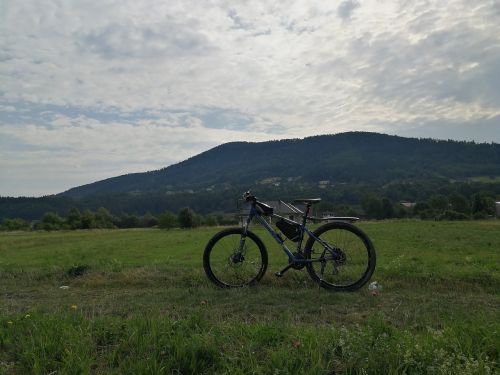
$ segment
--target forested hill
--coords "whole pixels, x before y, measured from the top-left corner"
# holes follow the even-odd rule
[[[463,142],[405,138],[374,133],[351,132],[342,134],[257,143],[239,142],[224,144],[174,165],[155,171],[120,176],[74,188],[60,194],[38,198],[0,198],[0,218],[39,219],[45,212],[52,211],[65,216],[71,207],[94,210],[103,207],[116,214],[124,213],[141,215],[150,212],[154,214],[169,210],[176,212],[187,205],[200,213],[236,212],[236,199],[249,188],[263,199],[291,199],[302,196],[320,196],[326,202],[357,207],[368,196],[387,197],[394,205],[399,201],[422,202],[437,193],[448,195],[456,191],[469,199],[476,192],[485,192],[493,199],[500,199],[500,145]]]
[[[477,144],[470,142],[440,141],[428,139],[415,139],[372,133],[351,132],[334,135],[315,136],[303,139],[296,139],[256,143],[238,142],[224,144],[179,163],[160,170],[126,175],[112,178],[68,190],[61,194],[68,197],[79,198],[92,194],[111,193],[133,193],[157,191],[195,191],[221,187],[253,185],[259,182],[274,181],[282,184],[291,181],[298,183],[313,183],[327,180],[333,183],[385,183],[390,181],[416,178],[439,177],[454,179],[475,176],[500,176],[500,144]]]

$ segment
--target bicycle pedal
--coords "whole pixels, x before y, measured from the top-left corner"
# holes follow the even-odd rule
[[[275,275],[275,276],[280,278],[281,277],[284,275],[280,272],[276,272]]]

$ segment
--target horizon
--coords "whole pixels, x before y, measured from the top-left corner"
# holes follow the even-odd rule
[[[304,0],[283,4],[271,4],[267,2],[207,4],[188,0],[163,3],[123,0],[118,8],[112,1],[57,3],[46,0],[5,0],[0,15],[0,196],[46,196],[114,176],[163,168],[227,142],[276,140],[352,131],[375,132],[407,137],[500,143],[500,79],[497,72],[500,64],[499,25],[500,5],[493,2],[473,6],[465,0],[454,0],[446,3],[402,2],[395,0],[347,0],[316,4]]]

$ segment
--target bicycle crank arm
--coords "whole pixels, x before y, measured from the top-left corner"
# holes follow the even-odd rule
[[[282,277],[286,271],[287,272],[290,268],[292,268],[294,264],[292,263],[290,263],[290,264],[286,266],[283,270],[280,271],[275,273],[275,276],[278,277]]]

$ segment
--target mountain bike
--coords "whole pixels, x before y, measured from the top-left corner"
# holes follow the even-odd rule
[[[203,257],[204,270],[209,279],[216,285],[223,288],[240,287],[255,284],[261,280],[267,270],[268,262],[268,254],[265,245],[257,235],[248,229],[253,219],[261,224],[280,246],[288,257],[288,265],[274,275],[281,278],[289,269],[300,270],[306,268],[311,278],[323,288],[339,291],[356,291],[369,281],[375,269],[376,261],[375,248],[367,235],[352,223],[359,219],[352,217],[340,217],[328,218],[329,222],[323,224],[313,231],[307,227],[307,222],[323,219],[310,216],[312,205],[320,202],[321,198],[309,199],[297,199],[292,203],[304,205],[305,211],[300,210],[292,204],[286,204],[301,214],[303,220],[299,222],[275,214],[273,207],[259,201],[248,191],[243,196],[244,201],[250,205],[249,214],[243,226],[224,229],[213,236],[206,245]],[[266,219],[267,216],[278,220],[274,223],[281,233],[276,232]],[[293,252],[285,243],[286,238],[296,245]],[[305,242],[306,233],[308,237]]]

